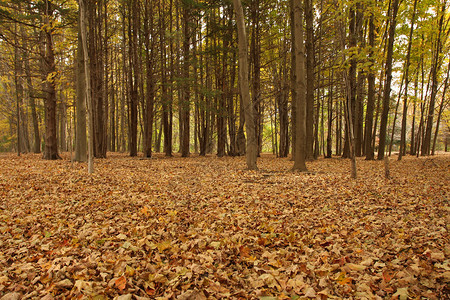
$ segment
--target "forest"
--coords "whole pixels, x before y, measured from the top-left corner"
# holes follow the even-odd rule
[[[450,293],[449,197],[450,193],[450,114],[448,92],[450,69],[450,2],[446,0],[0,0],[0,300],[39,299],[263,299],[445,299]]]
[[[447,148],[449,136],[448,81],[450,69],[448,1],[346,1],[306,0],[298,4],[298,14],[294,13],[294,1],[275,1],[259,0],[243,1],[244,46],[248,97],[242,97],[240,58],[237,24],[232,1],[154,0],[130,1],[85,1],[85,14],[81,23],[78,3],[74,1],[13,1],[1,2],[0,15],[1,82],[0,149],[6,151],[43,153],[45,159],[56,159],[60,152],[73,150],[75,161],[86,161],[88,126],[92,122],[93,157],[104,158],[109,152],[126,152],[133,156],[142,153],[145,158],[162,151],[167,157],[179,152],[185,157],[192,153],[238,156],[246,153],[248,140],[255,145],[257,154],[268,152],[282,158],[293,152],[297,135],[306,160],[332,156],[378,158],[398,152],[400,160],[403,155],[429,155]],[[303,128],[298,134],[296,121],[298,113]],[[296,15],[301,25],[295,33]],[[83,50],[83,32],[85,37],[86,54]],[[295,50],[296,37],[299,43],[297,54]],[[250,116],[254,122],[245,122]]]

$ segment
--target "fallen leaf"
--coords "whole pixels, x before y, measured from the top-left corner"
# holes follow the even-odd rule
[[[120,276],[122,277],[117,278],[114,282],[115,287],[121,291],[125,289],[127,281],[125,275]]]

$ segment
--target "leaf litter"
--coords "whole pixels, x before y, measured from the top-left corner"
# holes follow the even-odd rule
[[[443,155],[431,158],[405,158],[400,162],[391,158],[391,179],[384,179],[383,162],[358,160],[358,179],[352,180],[349,175],[349,161],[337,158],[314,161],[307,164],[310,173],[290,173],[291,161],[264,155],[257,161],[261,171],[246,171],[244,158],[191,157],[187,159],[158,156],[150,160],[127,157],[123,154],[111,154],[110,158],[95,160],[96,174],[87,175],[85,164],[71,163],[67,160],[45,161],[36,155],[29,154],[18,157],[11,154],[0,157],[0,299],[45,299],[83,297],[95,299],[213,299],[217,298],[252,299],[340,299],[344,298],[371,299],[405,299],[416,298],[441,299],[448,297],[450,276],[449,217],[450,155]]]

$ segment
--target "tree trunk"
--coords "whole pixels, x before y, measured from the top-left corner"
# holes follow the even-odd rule
[[[436,123],[436,127],[433,142],[431,151],[431,155],[435,155],[435,148],[437,139],[439,132],[439,127],[443,111],[446,98],[446,93],[448,86],[449,77],[450,73],[450,62],[449,62],[443,90],[441,103],[439,108],[438,117]]]
[[[422,147],[421,152],[422,155],[429,155],[431,147],[431,139],[435,106],[436,98],[438,90],[438,75],[440,68],[441,64],[442,40],[443,29],[444,17],[446,13],[446,1],[443,1],[441,15],[439,22],[439,30],[438,37],[436,41],[436,47],[435,51],[433,55],[433,62],[431,67],[432,79],[432,83],[430,100],[429,107],[426,124],[426,129],[424,139],[422,143]]]
[[[255,132],[254,113],[250,97],[248,77],[248,54],[247,37],[245,28],[243,7],[240,0],[233,0],[233,2],[238,30],[239,65],[239,72],[240,92],[245,116],[245,120],[247,136],[246,159],[248,170],[258,170],[256,162],[257,158],[257,140]]]
[[[354,117],[355,148],[355,154],[358,158],[363,155],[363,137],[364,101],[366,74],[364,68],[360,68],[357,77],[356,94],[355,109],[353,117]],[[361,49],[365,48],[364,30],[363,26],[364,20],[364,8],[361,3],[357,3],[356,6],[357,9],[356,14],[356,32],[358,43],[358,53],[361,57]]]
[[[295,73],[296,105],[297,103],[296,112],[296,143],[294,155],[294,163],[293,170],[303,171],[307,171],[305,162],[306,160],[306,108],[307,110],[306,99],[305,64],[303,37],[303,16],[301,0],[293,0],[294,27],[295,41],[293,48],[296,64]]]
[[[168,90],[169,82],[167,76],[167,53],[166,48],[164,42],[167,39],[165,35],[165,18],[164,5],[165,1],[160,1],[160,5],[159,8],[161,21],[159,31],[160,29],[160,42],[161,64],[161,77],[162,109],[162,119],[164,138],[163,150],[166,156],[168,157],[172,156],[172,94],[172,89],[169,96]],[[168,26],[171,31],[172,29],[172,0],[170,0],[169,7],[169,15],[170,21]],[[170,64],[171,70],[173,70],[172,65],[173,58],[172,57],[173,41],[169,39],[168,42],[169,42],[170,56]],[[174,81],[170,80],[170,84]]]
[[[314,30],[313,23],[314,19],[313,10],[313,0],[304,0],[306,28],[306,43],[305,47],[306,53],[306,146],[306,159],[311,161],[314,157],[313,149],[314,141],[314,123],[319,121],[314,112],[314,86],[315,82],[314,69]]]
[[[130,89],[129,112],[129,146],[130,156],[137,156],[138,140],[137,142],[138,128],[138,100],[139,96],[138,91],[139,78],[138,69],[138,45],[137,36],[138,32],[137,15],[139,13],[137,0],[133,0],[129,5],[129,21],[128,32],[129,40],[128,38],[129,46],[129,85]]]
[[[88,48],[87,37],[87,31],[86,27],[87,19],[85,7],[86,7],[86,0],[79,0],[80,22],[80,28],[82,44],[84,63],[85,87],[85,97],[87,110],[88,130],[88,173],[91,174],[94,172],[94,154],[93,115],[93,107],[90,71],[90,60]]]
[[[380,132],[378,152],[378,160],[383,160],[384,156],[384,151],[386,143],[387,128],[387,124],[389,111],[392,73],[393,50],[395,35],[395,29],[397,21],[397,16],[399,4],[399,0],[393,0],[392,7],[389,30],[389,37],[387,50],[386,65],[386,80],[384,88],[382,112],[380,124]]]
[[[24,54],[25,74],[26,74],[28,94],[30,108],[31,112],[33,127],[33,137],[34,135],[33,152],[36,153],[41,153],[41,144],[40,137],[39,124],[38,117],[36,109],[35,92],[32,82],[32,78],[31,74],[30,65],[27,52],[25,50]],[[27,48],[27,44],[24,44],[24,47]]]
[[[18,35],[17,26],[17,22],[14,25],[14,30],[15,36],[14,41],[15,45],[14,50],[14,78],[16,110],[16,129],[17,149],[17,153],[19,157],[24,149],[24,143],[21,138],[21,108],[21,102],[23,98],[23,94],[22,75],[22,62],[19,53]]]
[[[295,24],[294,1],[296,0],[290,0],[290,15],[291,27],[290,25],[291,33],[291,79],[290,83],[291,95],[291,126],[292,148],[292,155],[291,159],[294,160],[297,135],[296,127],[297,121],[297,98],[296,91],[297,93],[296,84],[296,54],[293,48],[295,44],[296,35],[295,30],[294,22]]]
[[[254,108],[254,116],[257,144],[258,157],[262,149],[263,104],[261,96],[261,42],[260,15],[259,6],[261,0],[252,0],[250,4],[251,32],[250,58],[251,72],[251,89],[252,101]]]
[[[410,31],[409,38],[408,47],[405,65],[405,90],[403,100],[402,124],[401,129],[401,133],[400,148],[398,157],[398,161],[402,159],[402,156],[406,154],[406,131],[407,121],[408,101],[408,97],[409,75],[410,59],[412,44],[416,12],[417,4],[417,0],[415,0],[414,3],[413,14],[412,14]]]
[[[144,157],[152,157],[152,145],[153,129],[154,107],[155,88],[154,87],[155,83],[154,74],[154,63],[153,59],[154,55],[154,40],[156,40],[155,34],[153,30],[154,26],[153,18],[154,12],[152,4],[149,0],[145,0],[145,9],[146,17],[144,21],[144,30],[146,53],[145,51],[146,65],[146,105],[145,130],[145,140]]]
[[[348,73],[348,80],[346,80],[346,84],[349,84],[349,90],[345,90],[350,94],[347,94],[349,103],[349,107],[351,115],[355,117],[356,99],[357,81],[356,77],[357,65],[357,58],[356,53],[350,54],[350,67]],[[349,19],[349,48],[354,50],[357,46],[356,17],[355,6],[351,6],[349,14],[350,14]],[[343,154],[343,158],[353,158],[350,150],[350,142],[351,138],[350,136],[349,127],[345,125],[345,137]],[[354,134],[356,131],[354,125],[357,123],[351,120],[353,125],[351,129]],[[344,116],[349,116],[346,106],[344,112],[345,112]],[[341,38],[345,38],[345,33]]]
[[[331,69],[329,80],[328,103],[327,107],[328,111],[328,116],[327,137],[327,151],[326,158],[332,158],[332,133],[333,127],[332,129],[333,123],[333,81],[334,73]]]
[[[184,35],[183,44],[183,72],[182,76],[184,81],[182,87],[181,120],[182,118],[181,147],[181,153],[182,157],[188,157],[190,153],[190,89],[189,78],[190,74],[189,70],[190,64],[190,34],[191,36],[190,27],[190,12],[192,8],[185,4],[183,8],[183,31]]]
[[[57,104],[56,97],[56,74],[57,76],[55,61],[53,42],[53,29],[50,25],[50,18],[52,14],[50,1],[46,0],[45,3],[45,13],[44,17],[45,27],[42,32],[44,36],[44,54],[43,52],[44,64],[43,77],[45,84],[45,95],[44,99],[45,113],[45,141],[44,158],[50,160],[59,159],[57,140],[56,108]]]
[[[229,134],[230,142],[230,148],[229,155],[234,156],[238,155],[237,137],[236,124],[236,117],[234,99],[235,99],[234,94],[234,88],[236,80],[236,62],[237,58],[236,56],[236,52],[233,52],[231,64],[229,90],[227,96],[228,125]],[[229,32],[229,39],[232,40],[233,32],[232,21],[231,23],[232,15],[232,7],[230,7],[228,28]]]
[[[351,98],[355,91],[351,89],[355,88],[351,83],[352,79],[352,75],[357,75],[350,70],[348,74],[345,68],[342,72],[343,86],[345,87],[344,98],[345,96],[344,109],[344,115],[346,130],[347,134],[346,135],[348,140],[347,142],[348,152],[351,159],[351,178],[355,179],[357,176],[356,162],[355,147],[354,128],[353,124],[352,107],[352,102]],[[342,59],[342,62],[346,62],[347,59],[345,53],[345,33],[342,25],[338,22],[336,26],[339,30],[340,36],[340,47]],[[351,58],[351,63],[355,59]]]

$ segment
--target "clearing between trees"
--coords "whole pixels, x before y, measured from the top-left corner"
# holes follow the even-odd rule
[[[170,299],[259,298],[263,299],[334,298],[400,299],[415,298],[443,299],[449,295],[450,267],[449,225],[450,155],[421,158],[406,157],[401,161],[391,158],[391,179],[384,179],[383,162],[358,159],[358,180],[350,179],[350,161],[337,158],[307,162],[309,173],[291,173],[292,161],[265,155],[258,159],[259,171],[245,171],[245,157],[215,157],[167,158],[156,155],[155,159],[132,158],[118,154],[110,154],[109,159],[96,159],[96,174],[87,175],[87,164],[71,163],[64,152],[65,160],[47,161],[36,155],[29,154],[19,157],[9,154],[0,157],[0,299],[25,299],[82,297],[132,299]]]

